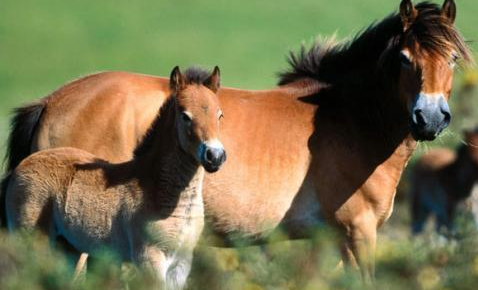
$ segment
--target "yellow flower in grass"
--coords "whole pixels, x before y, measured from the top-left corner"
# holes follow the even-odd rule
[[[420,284],[421,288],[427,290],[432,289],[436,289],[440,282],[440,277],[438,272],[436,268],[430,267],[424,267],[419,273],[417,277],[418,283]]]
[[[395,245],[391,242],[387,240],[385,240],[379,245],[378,245],[376,250],[375,257],[377,261],[388,261],[393,260],[395,255],[396,255],[396,249]]]
[[[315,278],[308,282],[304,289],[305,290],[314,290],[318,289],[327,290],[331,288],[322,280],[317,278]]]
[[[242,290],[263,290],[263,288],[257,284],[253,283],[247,283]]]
[[[236,270],[239,266],[240,262],[239,263],[239,258],[237,252],[234,250],[221,250],[217,255],[217,261],[220,269],[224,271],[232,271]]]
[[[476,257],[475,258],[473,262],[473,272],[477,277],[478,275],[478,256]]]
[[[474,70],[469,70],[464,73],[463,84],[463,86],[467,87],[471,87],[477,85],[478,83],[478,71]]]

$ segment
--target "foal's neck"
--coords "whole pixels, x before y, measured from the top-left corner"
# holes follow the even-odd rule
[[[195,159],[195,158],[181,148],[179,143],[176,125],[176,111],[173,100],[170,100],[161,111],[151,130],[151,140],[147,140],[150,144],[145,151],[140,156],[136,156],[136,162],[143,179],[147,179],[149,184],[154,187],[154,195],[156,199],[170,199],[187,198],[191,195],[195,195],[200,194],[204,174],[204,170]]]

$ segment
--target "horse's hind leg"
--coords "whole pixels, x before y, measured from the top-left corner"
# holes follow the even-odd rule
[[[74,283],[78,283],[83,276],[84,278],[84,274],[86,273],[86,267],[87,263],[88,255],[87,253],[82,253],[80,256],[80,257],[77,262],[74,273],[73,282]]]
[[[33,230],[35,229],[39,230],[51,238],[55,231],[53,224],[53,220],[52,216],[53,212],[53,204],[48,193],[38,186],[27,181],[21,180],[14,174],[11,179],[6,191],[5,202],[8,231],[13,231],[19,229]]]

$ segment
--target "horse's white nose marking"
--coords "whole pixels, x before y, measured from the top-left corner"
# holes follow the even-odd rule
[[[434,93],[430,93],[420,92],[420,95],[423,95],[424,97],[431,98],[438,98],[444,96],[444,94],[440,92]]]
[[[224,148],[221,142],[216,138],[209,140],[204,142],[204,144],[208,147],[218,149],[222,149]]]

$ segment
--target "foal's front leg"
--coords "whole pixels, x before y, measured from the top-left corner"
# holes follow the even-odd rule
[[[152,246],[150,246],[145,248],[140,258],[141,259],[140,264],[142,268],[153,274],[156,278],[161,290],[179,290],[185,287],[189,273],[190,273],[193,255],[192,251],[177,251],[169,256],[162,250]]]
[[[193,255],[192,252],[184,252],[186,251],[180,253],[176,253],[172,258],[170,266],[167,270],[166,277],[166,281],[167,289],[182,289],[185,287],[191,268]]]
[[[162,250],[156,247],[150,246],[146,246],[136,258],[136,263],[141,266],[141,268],[154,276],[160,289],[168,289],[166,282],[166,278],[167,272],[169,267],[166,255]]]

